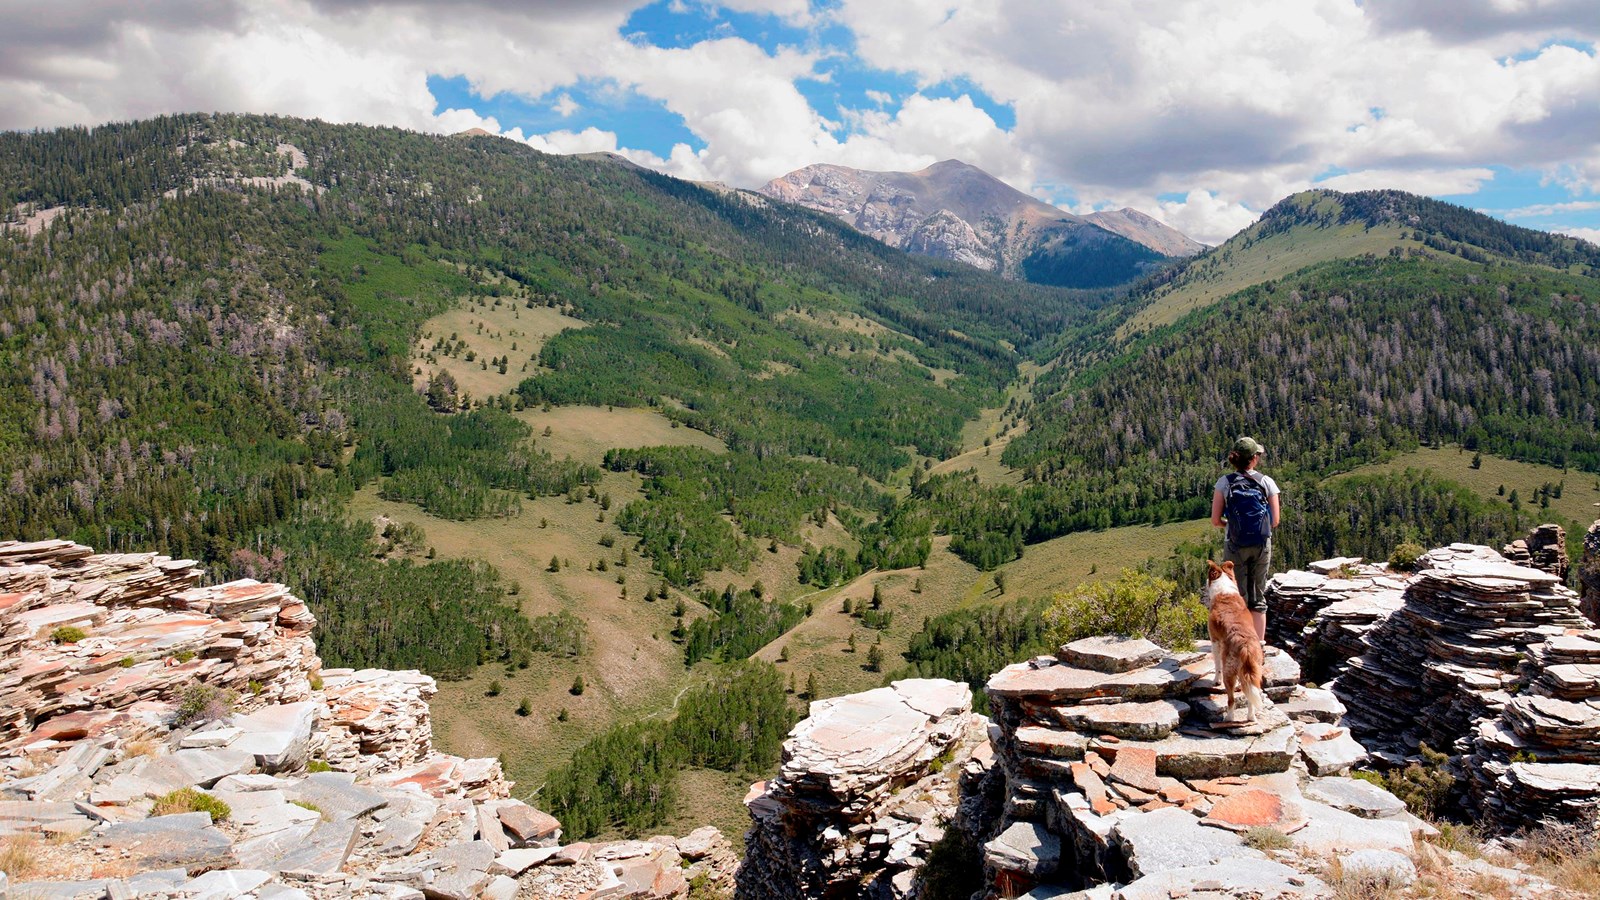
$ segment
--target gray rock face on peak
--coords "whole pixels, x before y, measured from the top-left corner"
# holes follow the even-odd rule
[[[1025,259],[1061,245],[1125,257],[1128,247],[1148,258],[1191,256],[1205,247],[1145,214],[1134,210],[1106,211],[1082,217],[1043,202],[970,165],[950,159],[916,172],[878,172],[825,164],[811,165],[774,179],[760,189],[761,194],[826,213],[891,246],[924,255],[955,260],[1013,277],[1023,277]]]

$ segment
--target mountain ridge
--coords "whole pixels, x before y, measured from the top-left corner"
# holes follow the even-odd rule
[[[1160,265],[1166,258],[1198,252],[1202,246],[1145,214],[1128,209],[1078,216],[1022,192],[972,165],[951,158],[915,172],[881,172],[817,163],[773,179],[760,189],[760,194],[822,211],[883,242],[919,254],[952,259],[1015,278],[1074,287],[1099,287],[1127,280]]]
[[[1120,329],[1120,336],[1172,323],[1185,314],[1222,300],[1233,292],[1287,276],[1307,266],[1360,255],[1424,251],[1471,263],[1503,261],[1592,275],[1600,272],[1600,250],[1572,237],[1512,225],[1461,206],[1392,189],[1343,193],[1315,188],[1291,195],[1270,206],[1258,220],[1216,247],[1179,262],[1134,288],[1142,306]]]

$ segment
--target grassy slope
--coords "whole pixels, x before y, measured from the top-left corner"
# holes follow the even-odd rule
[[[1560,524],[1568,531],[1569,553],[1581,548],[1582,533],[1600,516],[1600,478],[1592,474],[1500,458],[1484,454],[1480,469],[1471,468],[1473,453],[1453,447],[1434,449],[1425,447],[1399,456],[1387,462],[1361,467],[1343,476],[1402,471],[1408,468],[1426,469],[1466,486],[1485,498],[1505,500],[1513,489],[1519,491],[1526,508],[1537,509],[1532,500],[1536,490],[1545,483],[1566,483],[1562,496],[1551,500],[1549,511],[1535,518]],[[1506,491],[1505,497],[1499,496],[1498,489],[1503,485]]]
[[[948,459],[936,462],[928,472],[934,475],[970,469],[976,472],[980,480],[986,483],[1021,483],[1021,473],[1003,464],[999,458],[1010,440],[1026,431],[1027,420],[1019,416],[1008,419],[1005,415],[1005,406],[983,409],[980,416],[965,425],[962,436],[962,452]],[[1019,379],[1008,388],[1004,399],[1008,402],[1014,399],[1020,404],[1034,398],[1033,386],[1042,369],[1032,361],[1019,364]]]
[[[880,634],[840,611],[846,597],[855,605],[869,600],[876,584],[888,609],[895,613],[891,627],[882,634],[886,671],[902,664],[900,656],[924,619],[969,606],[1002,603],[1025,597],[1047,596],[1084,582],[1112,576],[1123,567],[1135,565],[1150,557],[1166,558],[1178,543],[1203,539],[1210,529],[1205,520],[1156,526],[1137,526],[1073,534],[1029,547],[1023,557],[996,570],[1005,574],[1006,592],[1003,597],[995,587],[995,573],[983,573],[948,552],[949,537],[935,538],[933,552],[925,568],[868,573],[846,585],[815,595],[816,613],[761,651],[758,657],[777,663],[782,649],[787,648],[790,660],[778,666],[803,687],[809,674],[815,671],[821,692],[829,696],[868,689],[882,683],[884,675],[865,670],[867,650]],[[847,640],[854,633],[858,651],[850,654]],[[921,593],[913,591],[920,580]]]
[[[697,674],[681,665],[681,648],[669,638],[673,600],[646,603],[638,597],[657,582],[637,555],[627,570],[613,567],[626,539],[608,522],[595,521],[602,510],[592,501],[569,505],[563,497],[524,500],[520,517],[456,522],[433,517],[412,505],[383,501],[371,486],[357,494],[350,511],[361,517],[385,516],[419,525],[440,558],[484,558],[522,588],[517,598],[529,617],[566,609],[582,617],[589,628],[591,651],[577,660],[538,655],[532,667],[509,674],[499,665],[486,665],[467,680],[443,683],[433,705],[438,743],[444,750],[467,755],[499,754],[512,777],[531,788],[588,740],[615,722],[638,716],[664,715]],[[885,668],[892,668],[923,619],[963,606],[1045,595],[1115,569],[1105,560],[1132,561],[1168,554],[1176,543],[1205,534],[1203,522],[1078,534],[1030,548],[1025,557],[1004,567],[1009,588],[1002,598],[992,575],[980,572],[948,552],[948,538],[938,538],[926,569],[869,573],[847,585],[819,591],[798,583],[795,545],[761,553],[746,572],[711,572],[705,584],[747,587],[759,580],[776,596],[815,602],[816,614],[757,654],[773,662],[786,645],[792,658],[779,666],[802,683],[815,670],[824,694],[833,695],[874,687],[884,677],[863,668],[868,646],[880,635],[839,612],[843,598],[864,603],[878,584],[896,617],[884,638]],[[644,409],[567,406],[517,412],[534,430],[535,442],[558,456],[597,464],[609,448],[686,444],[722,451],[722,441]],[[422,333],[447,337],[453,330],[481,355],[506,353],[514,330],[519,349],[577,321],[564,318],[545,330],[523,320],[531,313],[553,313],[491,303],[458,308],[427,322]],[[710,820],[736,833],[744,826],[743,781],[726,773],[692,770],[683,781],[683,808],[673,824],[688,827]],[[962,454],[934,466],[934,471],[975,467],[985,480],[1015,481],[1018,475],[999,464],[1000,449],[1016,430],[996,407],[966,426]],[[439,357],[465,387],[481,398],[514,386],[516,365],[504,380],[458,358]],[[610,518],[640,492],[639,475],[607,472],[599,491],[612,495]],[[803,525],[804,539],[814,544],[853,547],[853,539],[832,518],[826,526]],[[825,324],[863,331],[878,325],[858,317]],[[1033,367],[1008,394],[1028,399]],[[558,573],[547,571],[552,554],[576,564]],[[603,553],[613,565],[606,574],[586,570]],[[622,601],[615,576],[627,573],[630,599]],[[580,674],[588,688],[576,697],[568,689]],[[598,545],[604,533],[619,538],[609,552]],[[850,632],[856,632],[859,652],[844,653]],[[514,711],[524,697],[533,713],[523,718]],[[485,696],[493,680],[503,687],[497,697]],[[683,594],[692,612],[700,606]]]
[[[524,308],[522,304],[509,298],[477,298],[426,322],[421,336],[413,348],[413,381],[420,390],[437,371],[446,371],[456,380],[459,390],[473,398],[483,398],[506,393],[512,390],[537,367],[538,352],[548,338],[567,328],[582,328],[587,324],[547,307]],[[454,334],[466,342],[466,350],[456,356],[430,353],[436,339],[448,339]],[[508,356],[510,363],[504,376],[487,364],[489,359]],[[476,359],[469,362],[465,357],[468,351],[475,352]]]
[[[1239,290],[1287,275],[1316,263],[1370,253],[1383,254],[1393,247],[1422,247],[1419,243],[1402,237],[1402,228],[1392,224],[1369,229],[1357,222],[1330,228],[1298,228],[1264,238],[1248,246],[1243,246],[1254,234],[1254,226],[1195,261],[1180,279],[1155,291],[1151,303],[1122,326],[1118,336],[1125,336],[1145,329],[1173,323],[1184,314],[1212,304]]]

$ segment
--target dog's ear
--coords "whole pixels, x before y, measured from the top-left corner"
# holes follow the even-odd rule
[[[1208,571],[1208,580],[1215,580],[1223,571],[1214,561],[1207,559]]]
[[[1229,577],[1233,577],[1235,573],[1234,563],[1231,561],[1227,561],[1222,566],[1222,571],[1226,573]]]

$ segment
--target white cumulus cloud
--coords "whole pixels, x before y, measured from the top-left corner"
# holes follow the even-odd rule
[[[1311,186],[1331,168],[1349,173],[1319,183],[1334,188],[1397,187],[1428,193],[1471,193],[1492,178],[1492,166],[1539,171],[1573,202],[1588,202],[1600,188],[1600,7],[1592,0],[1028,0],[837,0],[683,0],[668,8],[700,20],[712,38],[656,47],[627,24],[645,0],[171,0],[86,0],[52,5],[0,0],[0,127],[27,129],[199,110],[271,112],[439,131],[482,127],[554,152],[610,151],[674,174],[749,187],[816,161],[880,169],[914,169],[948,157],[972,162],[1022,189],[1059,185],[1084,207],[1134,205],[1205,241],[1218,240],[1288,193]],[[531,136],[457,102],[440,112],[429,77],[463,78],[477,96],[516,95],[561,117],[560,129]],[[593,118],[610,99],[605,91],[660,104],[681,119],[694,143],[626,147],[614,122]],[[819,113],[804,88],[828,77],[839,60],[868,73],[859,108]],[[739,31],[729,11],[751,15],[809,36],[785,47]],[[973,100],[974,90],[1009,108],[1016,122],[1003,126]],[[870,81],[872,68],[897,75],[892,92]]]

